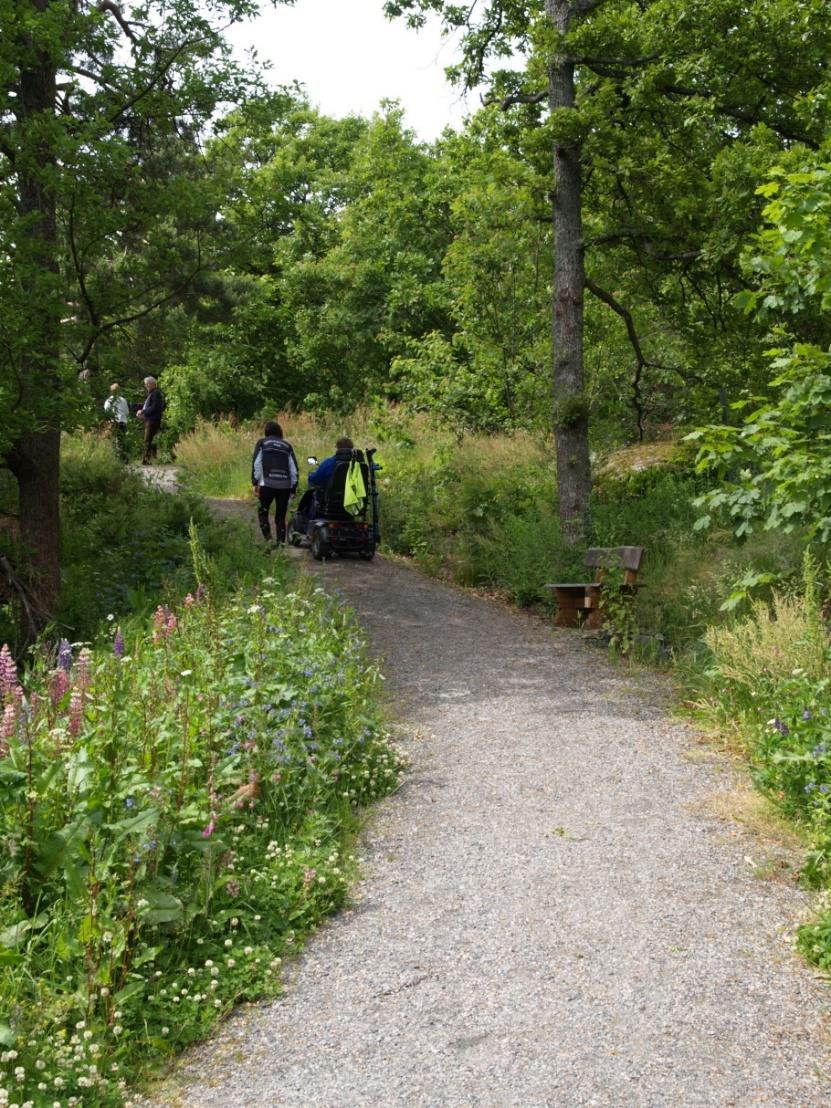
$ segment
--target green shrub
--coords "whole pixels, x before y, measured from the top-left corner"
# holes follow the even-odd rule
[[[110,614],[120,617],[130,612],[152,610],[167,590],[181,591],[194,586],[188,535],[191,520],[197,523],[205,548],[231,580],[259,569],[262,553],[243,524],[216,521],[201,499],[191,494],[175,494],[148,487],[141,476],[115,462],[109,441],[97,435],[76,435],[66,441],[61,473],[62,535],[62,597],[58,620],[59,629],[76,640],[90,639],[101,620]]]
[[[236,1002],[277,991],[280,956],[295,949],[319,918],[344,903],[349,868],[348,841],[360,806],[397,786],[401,760],[387,743],[374,697],[377,675],[345,610],[310,586],[288,594],[267,577],[258,590],[244,590],[218,603],[200,589],[175,609],[159,607],[148,627],[103,635],[96,650],[76,652],[64,641],[57,657],[39,651],[24,696],[8,651],[0,655],[0,697],[4,711],[0,741],[0,1000],[0,1085],[15,1102],[121,1104],[127,1083],[203,1033]]]

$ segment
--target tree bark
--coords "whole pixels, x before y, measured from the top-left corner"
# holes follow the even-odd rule
[[[582,241],[581,150],[579,139],[555,142],[554,155],[553,226],[554,271],[552,315],[553,362],[552,369],[553,418],[556,452],[559,519],[564,540],[571,546],[584,545],[589,539],[591,478],[588,436],[588,413],[584,377],[583,330],[584,263]],[[549,102],[552,113],[575,109],[574,61],[559,47],[549,66]],[[567,34],[573,13],[569,0],[546,0],[546,14],[558,35]]]
[[[34,413],[35,427],[23,432],[6,458],[19,486],[20,540],[32,560],[30,576],[44,621],[54,616],[59,596],[59,474],[60,458],[58,349],[60,322],[58,243],[54,183],[57,167],[55,127],[56,65],[48,48],[36,40],[30,42],[29,61],[20,74],[17,119],[20,142],[18,148],[18,209],[26,230],[25,241],[20,243],[20,271],[25,274],[26,286],[22,291],[21,315],[27,336],[20,362],[21,405]],[[29,0],[37,18],[48,9],[53,0]]]

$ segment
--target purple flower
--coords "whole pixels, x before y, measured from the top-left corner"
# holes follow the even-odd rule
[[[789,733],[789,729],[786,724],[777,718],[773,721],[773,727],[781,734],[786,737]]]
[[[802,721],[808,721],[812,718],[812,714],[808,708],[805,708],[802,713]]]
[[[113,652],[116,658],[120,660],[123,658],[125,651],[125,645],[123,636],[120,628],[117,628],[113,645]]]
[[[58,650],[58,668],[62,670],[66,673],[70,672],[72,664],[72,647],[68,640],[64,638],[60,642]]]
[[[819,791],[824,794],[827,794],[830,790],[829,785],[825,784],[819,786]]]

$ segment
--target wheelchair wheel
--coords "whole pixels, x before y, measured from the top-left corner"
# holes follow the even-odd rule
[[[311,552],[314,559],[320,561],[324,560],[330,556],[330,549],[328,544],[322,536],[318,528],[312,537],[311,548]]]

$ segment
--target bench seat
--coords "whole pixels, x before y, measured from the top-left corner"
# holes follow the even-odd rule
[[[615,548],[591,548],[586,552],[585,563],[587,567],[595,569],[595,578],[593,582],[571,583],[553,583],[545,586],[553,590],[557,611],[554,622],[556,626],[566,628],[581,627],[595,630],[603,625],[604,615],[602,605],[603,575],[606,567],[616,567],[624,570],[624,590],[633,594],[642,586],[637,579],[643,555],[643,547],[619,547]]]

